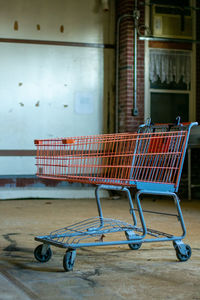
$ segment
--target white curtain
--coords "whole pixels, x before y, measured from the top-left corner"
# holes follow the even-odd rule
[[[153,83],[157,81],[159,76],[161,83],[166,82],[167,84],[174,81],[178,84],[181,79],[187,84],[187,89],[189,89],[191,80],[191,53],[188,51],[166,50],[156,49],[151,49],[150,52],[150,65],[149,63],[150,68],[149,72],[150,80]]]

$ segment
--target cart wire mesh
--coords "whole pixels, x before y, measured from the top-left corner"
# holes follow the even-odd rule
[[[180,172],[185,150],[188,130],[178,130],[180,131],[131,133],[115,134],[106,134],[76,137],[39,140],[35,140],[35,144],[37,148],[36,164],[37,168],[37,175],[42,178],[63,180],[70,182],[77,182],[89,184],[100,184],[126,186],[132,186],[139,182],[159,183],[166,184],[173,184],[176,188],[180,176]]]
[[[76,244],[78,245],[81,241],[89,239],[96,239],[96,242],[103,240],[106,234],[111,233],[125,232],[128,230],[137,230],[136,226],[127,223],[122,221],[110,218],[105,218],[96,217],[90,218],[85,220],[63,228],[53,231],[47,236],[42,238],[44,238],[54,243],[63,245],[64,244]]]

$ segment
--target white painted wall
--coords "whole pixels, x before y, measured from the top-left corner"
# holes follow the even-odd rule
[[[104,120],[104,113],[106,105],[106,98],[108,93],[113,97],[114,70],[110,66],[114,66],[114,50],[97,48],[56,46],[9,43],[0,43],[0,103],[1,107],[0,130],[0,149],[34,149],[33,139],[95,134],[103,132]],[[114,43],[114,1],[110,1],[111,6],[109,12],[103,12],[99,1],[93,0],[0,0],[0,38],[32,39],[92,43]],[[35,173],[34,158],[30,157],[0,157],[0,175],[29,175]],[[14,31],[14,24],[17,20],[19,29]],[[60,32],[60,25],[64,26],[64,33]],[[36,24],[40,24],[40,31],[37,30]],[[110,81],[104,84],[107,79]]]
[[[114,0],[109,0],[110,11],[106,12],[103,12],[101,4],[101,0],[31,0],[0,0],[0,37],[28,38],[33,39],[66,41],[83,42],[104,43],[114,42]],[[13,30],[15,20],[18,22],[18,32]],[[60,33],[60,26],[64,25],[64,33]],[[36,25],[40,24],[40,31],[37,30]]]

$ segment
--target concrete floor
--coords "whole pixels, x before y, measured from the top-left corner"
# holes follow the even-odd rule
[[[192,247],[192,258],[186,262],[179,262],[176,257],[172,242],[162,243],[145,243],[138,251],[130,250],[127,245],[117,246],[81,248],[77,250],[76,263],[72,272],[64,272],[62,261],[65,250],[52,246],[53,258],[47,263],[38,263],[33,256],[33,251],[38,244],[33,236],[47,234],[51,231],[97,215],[94,199],[57,200],[47,199],[40,200],[36,199],[20,200],[0,201],[0,217],[1,221],[0,234],[0,300],[12,299],[16,300],[35,299],[69,299],[73,300],[86,299],[103,299],[107,300],[130,299],[181,299],[200,300],[200,200],[192,201],[182,201],[181,205],[187,230],[185,241]],[[105,217],[111,217],[130,222],[127,199],[112,199],[102,199],[103,208]],[[146,214],[145,219],[149,227],[171,233],[176,234],[180,233],[176,218],[150,214]],[[164,199],[160,200],[142,199],[143,208],[165,212],[173,211],[173,201]]]

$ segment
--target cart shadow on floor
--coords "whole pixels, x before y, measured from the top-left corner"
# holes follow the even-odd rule
[[[178,262],[175,257],[173,259],[169,254],[166,258],[161,255],[159,260],[159,253],[161,253],[161,247],[145,248],[145,247],[140,251],[131,251],[130,249],[116,248],[116,250],[106,248],[106,258],[105,255],[105,248],[100,250],[98,249],[87,248],[83,248],[79,249],[78,261],[75,269],[72,274],[79,272],[84,274],[84,270],[88,269],[88,261],[90,261],[90,265],[98,269],[98,266],[108,269],[114,267],[119,268],[128,272],[131,263],[131,270],[139,265],[146,265],[148,261],[148,263],[176,264],[180,262]],[[5,250],[1,256],[2,266],[7,266],[11,269],[15,269],[28,270],[36,272],[49,273],[65,273],[62,267],[61,262],[59,267],[52,265],[52,263],[40,263],[35,261],[32,248],[21,248],[18,246],[13,248],[9,247],[9,251]],[[54,258],[53,263],[57,264],[60,260],[60,256],[62,256],[61,251],[55,251],[54,254]],[[162,247],[162,252],[170,253],[170,250],[173,254],[173,249],[169,247]],[[69,274],[70,272],[66,273]]]

